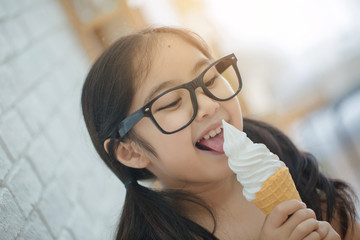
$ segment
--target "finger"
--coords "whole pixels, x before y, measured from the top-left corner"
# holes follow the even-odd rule
[[[306,208],[306,204],[297,200],[288,200],[277,205],[269,215],[267,218],[267,222],[268,222],[271,228],[277,228],[283,224],[288,218],[291,214],[295,213],[297,210]]]
[[[319,233],[315,231],[315,232],[310,233],[310,234],[303,238],[303,240],[319,240],[321,239]]]
[[[294,214],[290,216],[288,220],[284,223],[284,227],[288,228],[289,229],[295,229],[296,226],[301,223],[308,219],[313,218],[311,219],[316,219],[316,215],[314,211],[312,209],[306,208],[305,209],[301,209],[297,210]]]
[[[290,239],[301,239],[305,238],[309,236],[315,235],[319,237],[320,237],[319,233],[318,233],[315,231],[319,228],[319,224],[317,220],[313,218],[309,218],[297,225],[290,235]],[[316,234],[312,233],[315,232]]]
[[[319,234],[321,239],[328,240],[339,240],[341,239],[339,234],[335,231],[329,223],[325,221],[319,221],[319,227],[317,231]]]
[[[341,238],[339,234],[333,229],[331,229],[328,234],[325,238],[322,239],[324,240],[341,240]]]
[[[324,221],[319,221],[319,227],[317,231],[319,234],[321,239],[324,239],[328,234],[331,227],[329,223]]]

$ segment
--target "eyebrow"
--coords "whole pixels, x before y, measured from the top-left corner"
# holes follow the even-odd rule
[[[144,104],[148,103],[157,93],[166,88],[170,86],[171,86],[174,81],[175,80],[171,80],[164,82],[157,86],[153,88],[147,98],[145,99]]]
[[[172,86],[175,81],[176,80],[170,80],[162,83],[157,86],[156,86],[151,90],[149,95],[145,98],[144,104],[148,103],[156,94],[162,90],[171,86]],[[211,63],[209,59],[202,59],[196,63],[191,71],[192,74],[194,74],[198,73],[199,69],[201,69],[203,66],[208,65]]]
[[[192,70],[192,74],[194,74],[198,73],[199,69],[201,69],[204,65],[208,65],[211,64],[210,60],[208,59],[202,59],[196,63]]]

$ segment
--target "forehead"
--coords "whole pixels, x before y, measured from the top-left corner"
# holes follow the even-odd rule
[[[170,81],[174,84],[177,85],[183,82],[189,81],[196,76],[192,71],[193,67],[199,61],[207,58],[201,51],[191,44],[177,36],[167,34],[158,38],[159,40],[156,45],[151,58],[151,62],[149,70],[144,78],[140,81],[133,99],[132,108],[139,108],[144,104],[144,100],[154,87],[166,81]]]
[[[147,82],[159,79],[159,77],[173,73],[177,73],[178,70],[186,70],[187,67],[192,67],[193,63],[195,63],[201,58],[206,58],[200,50],[193,45],[181,38],[175,35],[164,35],[160,37],[160,38],[154,52],[149,73],[146,79],[146,83]]]

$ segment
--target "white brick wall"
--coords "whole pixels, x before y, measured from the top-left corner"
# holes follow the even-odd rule
[[[122,206],[124,191],[122,184],[115,178],[98,157],[90,143],[81,115],[80,96],[82,84],[90,64],[58,0],[21,0],[17,1],[7,0],[0,0],[0,240],[24,239],[49,240],[71,240],[112,239]]]

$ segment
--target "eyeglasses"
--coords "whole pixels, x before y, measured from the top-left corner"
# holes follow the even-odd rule
[[[143,117],[149,117],[155,125],[162,133],[169,134],[175,133],[187,127],[196,117],[198,110],[198,104],[195,91],[196,88],[201,87],[205,95],[212,99],[219,101],[226,101],[232,98],[238,94],[242,87],[242,80],[237,65],[237,59],[234,54],[230,54],[212,63],[197,77],[191,81],[177,86],[167,90],[158,95],[141,108],[124,119],[119,125],[118,132],[121,140]]]

